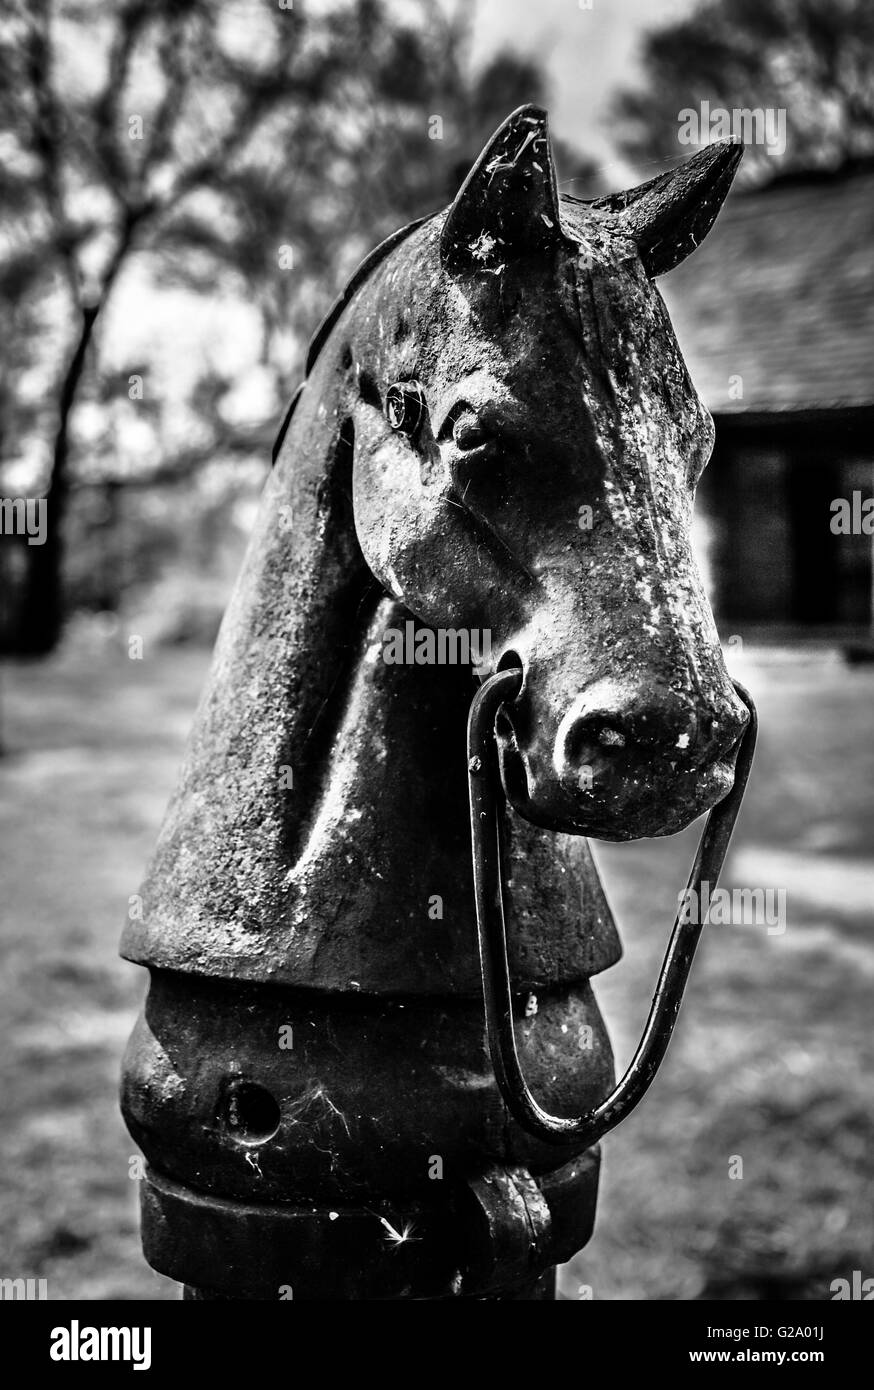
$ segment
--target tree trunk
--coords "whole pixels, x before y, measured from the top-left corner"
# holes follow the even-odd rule
[[[56,646],[62,631],[64,612],[62,585],[63,524],[69,492],[68,462],[69,448],[69,423],[99,308],[98,304],[83,308],[80,335],[64,380],[60,398],[59,421],[54,445],[52,471],[46,496],[47,510],[47,529],[44,545],[29,547],[29,568],[17,625],[16,651],[25,655],[46,655]]]

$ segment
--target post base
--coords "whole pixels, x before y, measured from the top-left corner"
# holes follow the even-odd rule
[[[434,1198],[398,1207],[388,1203],[334,1209],[242,1203],[185,1188],[150,1167],[141,1187],[143,1248],[153,1268],[187,1286],[184,1297],[189,1301],[244,1300],[367,1300],[473,1298],[491,1300],[554,1298],[554,1266],[574,1256],[589,1240],[594,1222],[600,1154],[593,1148],[560,1168],[534,1178],[523,1169],[496,1169],[456,1185],[441,1182]]]

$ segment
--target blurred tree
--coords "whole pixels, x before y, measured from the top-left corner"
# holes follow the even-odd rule
[[[335,5],[285,7],[268,0],[10,0],[0,23],[0,140],[5,156],[0,185],[7,213],[0,253],[0,298],[8,326],[2,347],[6,388],[0,396],[0,461],[42,474],[49,518],[48,541],[26,550],[27,573],[14,646],[20,651],[43,654],[57,642],[63,619],[62,550],[70,492],[87,473],[113,503],[97,509],[108,525],[119,508],[114,483],[172,482],[219,457],[242,459],[268,454],[272,421],[243,421],[224,407],[234,384],[213,373],[191,399],[198,426],[184,447],[164,448],[160,410],[141,413],[156,437],[149,466],[121,459],[113,399],[136,365],[102,361],[96,334],[122,275],[145,262],[152,281],[211,296],[219,276],[230,276],[263,325],[261,356],[279,402],[299,361],[304,324],[311,328],[345,275],[378,238],[403,221],[444,203],[485,136],[513,106],[541,95],[542,81],[534,64],[503,55],[477,76],[469,68],[469,6],[448,13],[436,0],[423,0],[408,23],[401,7],[370,0],[338,0]],[[87,401],[101,422],[85,445],[77,437],[74,414]],[[100,588],[104,604],[114,568],[104,564]]]
[[[3,259],[3,284],[14,284],[14,301],[40,306],[43,332],[62,323],[63,345],[45,344],[47,352],[54,350],[57,410],[45,491],[49,521],[46,543],[31,550],[17,638],[18,649],[37,653],[49,650],[58,638],[62,617],[61,578],[62,537],[70,487],[70,423],[85,373],[94,328],[133,252],[154,245],[174,211],[211,184],[217,172],[241,158],[277,107],[318,108],[339,60],[328,44],[311,41],[306,23],[279,8],[264,9],[261,18],[271,28],[261,64],[239,59],[227,47],[220,13],[204,0],[122,0],[108,8],[94,0],[14,0],[0,27],[0,133],[7,147],[3,191],[10,213]],[[6,433],[21,445],[21,419],[14,414]]]
[[[360,259],[379,241],[403,223],[439,209],[453,197],[486,139],[515,106],[544,98],[544,76],[534,61],[502,52],[477,72],[470,71],[472,5],[460,5],[452,13],[436,0],[418,0],[415,25],[402,23],[394,9],[375,0],[361,0],[356,5],[335,12],[332,23],[333,42],[356,58],[334,72],[328,126],[316,117],[292,147],[290,135],[262,147],[244,168],[227,170],[215,184],[234,207],[234,216],[218,222],[207,208],[193,208],[167,225],[162,277],[194,287],[211,281],[217,262],[244,278],[247,297],[257,307],[262,321],[262,359],[285,389],[301,367],[301,323],[311,330]],[[590,175],[591,165],[576,152],[560,146],[559,157],[576,174]]]
[[[778,157],[756,144],[749,146],[741,173],[747,182],[760,182],[779,173],[833,169],[870,158],[874,152],[874,7],[867,0],[732,0],[707,0],[686,17],[650,32],[643,43],[643,85],[620,93],[615,109],[621,132],[619,144],[636,162],[664,162],[670,152],[687,153],[677,145],[681,111],[709,100],[711,108],[771,108],[786,111],[786,148]],[[700,143],[707,144],[708,132],[703,130]]]

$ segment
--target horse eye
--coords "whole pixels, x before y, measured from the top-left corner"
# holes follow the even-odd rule
[[[394,383],[389,387],[386,395],[385,410],[386,417],[392,429],[410,436],[414,435],[422,421],[425,410],[425,398],[420,383],[412,380]]]

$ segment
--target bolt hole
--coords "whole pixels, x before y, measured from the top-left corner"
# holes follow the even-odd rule
[[[279,1105],[269,1091],[253,1082],[235,1081],[226,1090],[220,1106],[220,1118],[230,1133],[238,1142],[250,1144],[261,1143],[273,1137],[279,1127],[281,1117]]]

